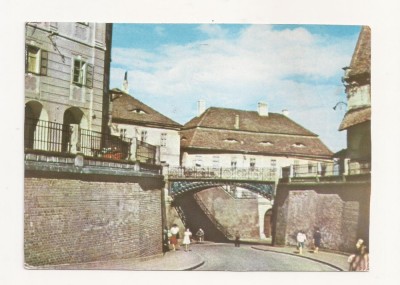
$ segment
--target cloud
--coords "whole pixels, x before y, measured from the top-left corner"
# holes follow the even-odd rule
[[[327,130],[336,133],[342,114],[332,113],[332,106],[338,101],[343,100],[343,89],[340,85],[341,68],[349,64],[355,43],[355,39],[345,39],[341,43],[328,37],[315,35],[303,28],[275,30],[270,26],[258,25],[247,26],[234,36],[222,26],[214,25],[200,25],[198,30],[209,36],[205,39],[184,44],[170,44],[161,46],[153,52],[135,49],[112,48],[113,67],[111,73],[111,84],[122,86],[123,70],[129,70],[129,81],[131,94],[162,113],[183,124],[196,115],[195,107],[198,99],[205,99],[208,106],[215,106],[255,110],[257,102],[262,100],[268,102],[270,109],[279,111],[283,108],[288,108],[295,117],[297,122],[320,135],[329,147],[340,148],[341,144],[345,145],[345,140],[339,137],[337,142]],[[313,120],[309,118],[323,117],[325,113],[326,120]]]

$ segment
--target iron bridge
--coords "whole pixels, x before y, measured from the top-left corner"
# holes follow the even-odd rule
[[[260,195],[272,201],[274,194],[274,190],[277,172],[275,168],[215,168],[193,167],[177,167],[175,168],[169,168],[166,176],[169,183],[169,195],[173,198],[188,192],[195,192],[210,188],[228,186],[226,185],[244,188]]]

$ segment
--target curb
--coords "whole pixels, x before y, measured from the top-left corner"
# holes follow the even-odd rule
[[[339,271],[343,272],[346,271],[342,269],[342,268],[335,265],[331,263],[317,259],[306,256],[300,255],[284,252],[273,250],[267,249],[263,249],[255,247],[252,246],[253,249],[258,250],[272,252],[276,253],[289,255],[307,259],[324,264],[338,270]]]

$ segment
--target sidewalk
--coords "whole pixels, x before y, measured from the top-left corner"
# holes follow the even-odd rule
[[[124,270],[147,271],[149,270],[154,271],[169,271],[173,270],[175,271],[192,270],[202,265],[204,261],[201,257],[192,251],[186,252],[182,249],[179,250],[166,252],[165,255],[161,255],[145,260],[140,261],[136,259],[125,259],[91,262],[79,264],[69,264],[32,267],[28,269],[47,269],[70,270]]]
[[[280,247],[264,245],[253,245],[252,248],[257,250],[261,250],[297,256],[303,258],[305,258],[325,264],[335,268],[341,271],[348,271],[349,265],[347,261],[348,256],[344,254],[329,252],[320,250],[319,253],[314,253],[306,248],[301,256],[295,247]]]

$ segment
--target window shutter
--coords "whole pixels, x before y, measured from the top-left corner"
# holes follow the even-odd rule
[[[42,50],[41,53],[41,61],[40,74],[43,75],[47,75],[48,56],[48,51]]]
[[[91,88],[93,87],[93,74],[94,66],[91,64],[87,64],[86,75],[86,87]]]
[[[25,73],[29,72],[28,71],[28,47],[26,44],[25,49]]]

